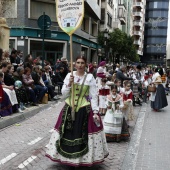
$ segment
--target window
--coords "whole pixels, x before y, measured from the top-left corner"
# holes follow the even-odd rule
[[[37,19],[42,15],[45,10],[46,15],[49,15],[52,21],[56,22],[56,12],[55,1],[46,1],[40,0],[42,1],[31,0],[30,5],[30,18]]]
[[[97,4],[100,5],[100,0],[97,0]]]
[[[154,8],[157,8],[158,6],[158,2],[154,2]]]
[[[112,18],[110,14],[108,12],[107,15],[107,25],[110,27],[112,27]]]
[[[105,9],[103,7],[101,10],[101,24],[104,24],[105,22]]]
[[[84,17],[81,27],[82,30],[89,33],[89,18],[86,18]]]
[[[97,22],[93,21],[92,21],[91,34],[91,35],[96,36],[97,36],[98,31],[97,30],[98,26],[97,28]]]

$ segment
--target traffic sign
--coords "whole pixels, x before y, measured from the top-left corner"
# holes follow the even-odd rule
[[[47,15],[41,15],[38,19],[37,23],[40,29],[41,27],[42,31],[44,28],[45,30],[50,28],[51,26],[51,20],[49,16]]]
[[[37,32],[37,36],[40,38],[44,38],[42,37],[47,38],[51,38],[51,30],[43,30],[45,31],[41,30],[38,30]],[[44,34],[44,35],[43,36],[43,34]]]

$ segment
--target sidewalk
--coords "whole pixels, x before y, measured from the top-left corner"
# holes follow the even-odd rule
[[[165,108],[160,112],[156,112],[152,111],[150,107],[150,103],[146,104],[148,105],[143,106],[139,116],[130,144],[123,163],[122,170],[170,170],[170,134],[169,136],[170,128],[170,108],[169,106]],[[170,102],[170,98],[168,95],[167,98],[169,104]]]
[[[61,100],[56,100],[58,101],[49,101],[48,104],[39,104],[39,106],[31,106],[26,109],[26,111],[25,109],[23,113],[13,113],[12,115],[0,118],[0,129],[2,129],[12,125],[20,122],[33,116],[47,108],[53,105],[59,101]]]

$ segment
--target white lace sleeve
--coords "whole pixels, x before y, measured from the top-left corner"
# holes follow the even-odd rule
[[[89,91],[89,95],[91,98],[91,102],[92,110],[94,111],[95,110],[99,111],[98,102],[98,97],[97,92],[96,83],[95,79],[92,74],[90,74],[91,78],[89,85],[90,87]]]
[[[61,91],[63,96],[63,97],[67,97],[71,95],[70,94],[71,87],[68,86],[69,82],[70,74],[69,72],[64,80],[64,83]]]

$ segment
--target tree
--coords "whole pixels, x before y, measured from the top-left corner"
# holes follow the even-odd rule
[[[125,57],[129,60],[134,61],[139,61],[139,56],[137,55],[137,51],[135,45],[133,44],[134,42],[134,40],[132,36],[128,35],[119,29],[117,28],[118,29],[114,29],[114,31],[110,33],[110,37],[107,44],[107,48],[111,48],[112,50],[112,58],[110,60],[114,61],[114,59],[116,56],[117,55],[124,57]],[[105,42],[104,36],[102,32],[100,32],[98,37],[98,41],[99,45],[104,46],[104,42]]]

